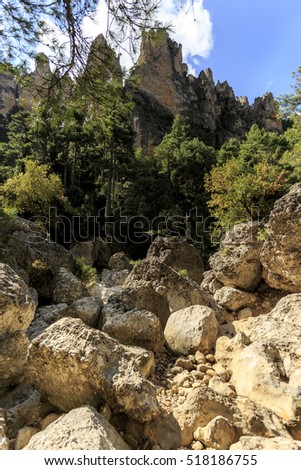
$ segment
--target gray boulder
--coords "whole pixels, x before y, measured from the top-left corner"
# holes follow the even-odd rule
[[[141,355],[134,349],[123,346],[103,332],[98,331],[85,325],[80,319],[64,318],[49,327],[39,336],[33,340],[29,350],[27,366],[27,377],[29,382],[35,386],[48,401],[62,411],[69,411],[82,405],[87,404],[97,407],[102,403],[106,402],[115,409],[124,412],[134,419],[142,422],[149,421],[159,414],[159,409],[154,386],[144,378],[141,372],[145,369],[145,360],[140,367]]]
[[[237,288],[248,291],[253,291],[257,286],[261,279],[261,272],[262,268],[260,260],[260,254],[263,243],[261,239],[259,231],[261,227],[259,223],[255,222],[250,222],[239,224],[234,226],[232,230],[226,233],[225,238],[222,240],[220,250],[209,258],[209,263],[215,276],[223,285]]]
[[[199,284],[203,281],[204,264],[202,258],[198,249],[184,240],[174,237],[164,237],[158,236],[151,245],[148,251],[147,256],[148,258],[153,256],[158,257],[161,262],[171,267],[177,271],[183,270],[187,272],[188,277]]]
[[[27,450],[123,450],[128,450],[129,448],[117,431],[109,423],[106,419],[91,406],[84,406],[71,411],[58,419],[44,430],[34,435],[24,449]]]
[[[206,353],[214,349],[218,331],[218,323],[215,316],[215,312],[211,308],[199,305],[195,305],[172,313],[168,320],[167,324],[164,331],[164,335],[166,342],[172,351],[178,354],[182,354],[186,355],[195,353],[196,351],[200,351]]]
[[[64,303],[71,304],[77,300],[89,296],[89,291],[85,284],[79,280],[76,276],[66,269],[61,267],[55,276],[54,281],[53,299],[56,304]]]
[[[271,213],[267,226],[267,237],[262,248],[260,256],[261,261],[264,268],[263,275],[268,285],[271,287],[293,293],[297,293],[301,292],[301,197],[301,182],[294,185],[288,193],[276,202],[274,208]]]

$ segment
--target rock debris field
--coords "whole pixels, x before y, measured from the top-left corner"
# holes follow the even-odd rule
[[[101,240],[74,245],[69,251],[55,243],[50,243],[32,223],[19,219],[11,238],[12,257],[0,266],[0,449],[87,449],[191,449],[195,450],[210,449],[301,449],[301,184],[295,184],[287,194],[277,201],[265,227],[257,222],[239,224],[226,234],[218,250],[209,260],[210,270],[205,270],[199,251],[186,240],[158,236],[152,243],[145,258],[133,266],[124,252],[112,253],[110,247]],[[74,259],[82,256],[87,264],[101,266],[101,282],[86,285],[74,275]]]

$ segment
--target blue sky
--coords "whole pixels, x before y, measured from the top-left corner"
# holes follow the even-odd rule
[[[227,80],[234,89],[236,95],[247,96],[252,103],[254,98],[261,95],[267,91],[271,91],[276,96],[289,91],[293,81],[291,73],[301,65],[301,0],[203,0],[203,7],[209,11],[212,26],[213,44],[207,58],[201,58],[200,65],[196,67],[197,71],[208,67],[212,69],[215,80]]]

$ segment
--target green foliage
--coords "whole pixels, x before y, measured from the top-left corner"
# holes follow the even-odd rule
[[[97,280],[97,269],[90,266],[85,263],[85,259],[83,257],[75,260],[75,274],[80,280],[86,284],[91,284],[91,283],[95,284]]]
[[[291,86],[292,92],[280,96],[279,100],[284,117],[287,117],[295,113],[298,114],[300,110],[301,102],[301,66],[299,66],[297,71],[293,72],[293,76],[295,83]]]
[[[263,227],[258,230],[257,239],[258,241],[262,241],[266,240],[266,239],[268,235],[267,229]]]
[[[167,181],[164,175],[160,174],[159,169],[159,164],[154,158],[146,156],[141,149],[137,149],[130,169],[127,175],[127,181],[123,187],[123,195],[122,206],[125,213],[131,217],[138,214],[146,217],[150,220],[154,219],[162,211],[169,207],[169,197],[167,191]]]
[[[32,262],[32,268],[39,270],[41,270],[42,271],[47,269],[47,264],[41,260],[39,259],[37,259]]]
[[[184,277],[188,277],[188,271],[185,269],[179,269],[177,272],[179,276]]]
[[[195,207],[199,207],[204,213],[206,197],[204,193],[204,179],[205,175],[216,161],[216,151],[211,147],[207,146],[200,140],[191,136],[189,123],[187,119],[178,115],[175,118],[170,134],[165,135],[160,145],[154,150],[154,156],[159,166],[160,171],[166,177],[170,206],[181,214],[185,214]]]
[[[285,138],[287,143],[287,150],[284,152],[280,161],[281,165],[286,169],[289,175],[289,179],[290,183],[301,182],[301,118],[298,114],[291,117],[292,126],[287,130],[285,134]]]
[[[133,266],[134,267],[140,264],[142,260],[140,259],[135,260],[131,259],[129,262],[129,264]]]
[[[20,173],[13,177],[7,180],[3,186],[4,204],[7,207],[12,207],[16,209],[19,214],[38,215],[48,216],[49,207],[54,206],[59,207],[65,210],[69,208],[68,200],[64,194],[64,189],[61,181],[58,175],[51,173],[48,165],[39,165],[35,162],[29,160],[25,162],[25,171]]]
[[[232,158],[238,158],[239,153],[240,149],[240,144],[236,139],[232,138],[231,138],[224,143],[218,152],[217,157],[217,163],[221,165],[225,163]]]
[[[10,240],[11,236],[15,230],[16,226],[16,214],[11,210],[6,210],[0,206],[0,228],[1,226],[0,233],[0,262],[7,262],[10,256],[11,251]]]
[[[77,1],[67,0],[56,2],[45,0],[2,0],[0,8],[0,16],[2,25],[1,34],[1,62],[10,62],[17,59],[24,62],[34,55],[38,43],[47,44],[51,51],[51,60],[57,70],[65,74],[78,72],[78,69],[84,68],[84,64],[90,45],[82,29],[82,23],[85,17],[92,17],[96,10],[98,2],[97,0],[87,0]],[[159,26],[153,18],[159,2],[155,0],[146,1],[142,0],[125,0],[121,2],[117,0],[106,0],[108,11],[108,29],[107,34],[112,44],[120,46],[131,37],[133,53],[135,50],[136,44],[141,35],[141,31]],[[58,29],[66,40],[68,51],[67,55],[57,36]]]
[[[280,160],[285,148],[285,141],[283,137],[263,130],[254,125],[246,136],[246,140],[241,144],[237,158],[233,157],[222,164],[214,167],[206,178],[206,190],[211,193],[211,199],[208,204],[212,215],[218,218],[218,225],[225,228],[231,227],[237,223],[264,217],[268,215],[276,199],[282,195],[286,187],[288,174],[282,166]]]

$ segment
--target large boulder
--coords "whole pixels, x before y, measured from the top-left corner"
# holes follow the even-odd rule
[[[145,259],[135,266],[125,282],[123,287],[138,289],[142,287],[149,287],[158,293],[167,300],[171,312],[193,305],[208,305],[208,300],[201,290],[198,284],[190,279],[184,274],[175,270],[166,264],[161,262],[157,257],[153,256]]]
[[[197,428],[197,429],[194,433],[194,438],[202,443],[208,447],[213,448],[219,450],[226,450],[235,442],[236,434],[235,428],[230,420],[221,416],[217,416],[209,422],[206,426]]]
[[[186,355],[195,353],[196,351],[200,351],[206,353],[214,349],[218,331],[218,323],[215,316],[215,312],[211,308],[199,305],[195,305],[172,313],[168,320],[164,331],[164,335],[166,342],[171,350],[176,353]]]
[[[51,450],[128,450],[129,448],[117,431],[109,423],[106,419],[91,406],[84,406],[71,411],[58,419],[44,430],[36,434],[30,440],[28,444],[25,448],[27,450],[42,450],[46,451]]]
[[[124,288],[121,292],[111,295],[108,300],[108,307],[116,309],[124,312],[132,310],[136,308],[154,313],[159,319],[163,328],[164,328],[170,313],[169,307],[166,299],[152,288],[148,283],[135,288]]]
[[[200,428],[206,427],[210,422],[218,417],[222,417],[234,424],[237,438],[242,435],[275,436],[281,436],[289,439],[290,436],[282,420],[270,410],[253,402],[245,397],[239,397],[233,398],[223,396],[215,392],[208,387],[204,385],[199,387],[187,390],[185,400],[176,404],[173,408],[173,414],[181,430],[181,445],[185,446],[190,445],[193,439],[193,434]],[[233,432],[231,439],[233,439]]]
[[[162,327],[159,318],[153,313],[146,310],[135,308],[131,310],[123,310],[120,306],[109,303],[103,308],[102,315],[102,325],[100,329],[123,344],[139,346],[148,349],[156,351],[161,351],[164,340],[164,337]]]
[[[248,397],[255,402],[272,410],[287,422],[294,419],[301,420],[301,376],[300,372],[301,362],[301,350],[300,346],[301,328],[301,294],[291,294],[281,299],[273,310],[268,314],[257,317],[235,322],[232,323],[237,335],[232,339],[222,337],[218,339],[216,347],[216,359],[225,364],[232,369],[233,373],[231,380],[235,386],[237,394]]]
[[[0,263],[0,336],[3,337],[8,334],[13,333],[19,330],[26,331],[34,316],[36,305],[36,301],[32,291],[28,287],[25,283],[10,266]]]
[[[159,258],[159,260],[177,271],[186,271],[189,278],[198,283],[201,283],[203,279],[204,265],[202,258],[198,249],[184,240],[174,237],[164,237],[158,236],[151,245],[146,256],[151,257],[155,256]]]
[[[77,300],[89,296],[89,291],[85,284],[82,282],[71,272],[64,268],[60,268],[56,275],[55,274],[54,283],[53,298],[54,302],[58,304],[63,303],[71,304]]]
[[[128,270],[121,270],[111,269],[113,270],[108,269],[104,269],[102,272],[102,283],[108,288],[120,285],[124,285],[123,284],[128,276],[130,271]]]
[[[213,295],[215,294],[217,290],[222,289],[223,285],[216,277],[212,269],[208,271],[205,271],[204,274],[203,280],[201,284],[201,288],[203,291]]]
[[[115,409],[124,412],[138,421],[149,421],[159,414],[159,410],[154,386],[141,375],[142,369],[138,364],[142,357],[134,350],[121,345],[104,333],[87,326],[79,319],[64,318],[49,327],[39,336],[33,340],[29,350],[27,366],[27,376],[29,381],[55,406],[63,411],[69,411],[74,408],[87,404],[97,407],[103,402],[107,402]]]
[[[0,263],[0,363],[0,393],[17,384],[22,378],[27,355],[27,350],[29,343],[28,338],[25,332],[33,319],[36,307],[36,298],[32,289],[29,289],[25,283],[10,266]]]
[[[102,300],[98,297],[94,297],[84,297],[77,300],[70,305],[66,310],[64,316],[70,316],[75,318],[79,318],[87,325],[92,327],[96,327],[98,323],[100,316],[103,304]]]
[[[255,436],[242,436],[235,444],[231,445],[230,450],[248,450],[252,451],[264,450],[268,450],[272,451],[277,450],[301,450],[301,441],[297,441],[292,439],[281,437],[275,437],[271,438]]]
[[[231,287],[225,286],[215,292],[214,297],[215,302],[222,307],[232,311],[237,311],[243,308],[255,306],[254,305],[257,299],[256,295],[251,293],[242,291],[242,290]]]
[[[29,327],[27,333],[31,341],[35,337],[42,333],[48,326],[62,318],[66,316],[66,310],[68,306],[65,302],[60,304],[43,306],[37,309],[34,318]]]
[[[40,296],[46,299],[51,299],[53,290],[53,278],[60,268],[63,267],[71,271],[74,269],[74,260],[70,252],[60,245],[50,240],[39,232],[17,231],[12,234],[10,242],[14,248],[13,255],[16,265],[24,270],[29,277],[30,283],[38,292]]]
[[[131,270],[132,266],[130,263],[130,260],[128,256],[122,251],[114,254],[110,257],[108,264],[109,269],[114,270],[120,271],[127,270]]]
[[[231,231],[227,232],[221,243],[220,250],[209,258],[209,263],[215,276],[223,285],[249,291],[255,290],[261,279],[261,269],[260,254],[263,242],[260,236],[260,232],[261,227],[259,223],[255,222],[249,222],[235,225]]]
[[[48,403],[42,402],[40,393],[28,384],[22,383],[17,386],[0,397],[0,406],[6,410],[7,418],[7,435],[9,439],[14,439],[17,435],[20,429],[24,428],[26,426],[31,426],[40,422],[45,416],[49,414],[52,409],[51,405]]]
[[[255,402],[273,410],[279,416],[286,421],[293,419],[300,416],[301,408],[301,394],[296,385],[290,385],[281,358],[277,349],[270,345],[255,342],[243,349],[243,350],[232,362],[231,366],[233,373],[230,381],[235,385],[237,395],[245,396]]]
[[[260,258],[264,268],[263,275],[268,285],[271,287],[293,293],[301,292],[301,193],[301,182],[294,185],[288,193],[276,202],[274,208],[271,213],[267,226],[267,237],[262,248]]]
[[[218,416],[222,416],[232,421],[233,419],[234,408],[230,401],[220,396],[205,386],[189,390],[186,396],[186,399],[183,404],[177,404],[173,410],[173,414],[181,430],[181,445],[184,446],[191,444],[194,432],[200,427],[204,427],[214,418]]]
[[[100,238],[96,238],[95,242],[91,240],[75,244],[71,247],[70,252],[75,259],[79,260],[83,260],[87,265],[91,266],[95,266],[99,269],[107,268],[111,254],[111,250],[104,240]]]
[[[25,367],[29,342],[27,335],[22,331],[18,331],[0,338],[0,393],[13,386],[19,383],[23,376]]]

